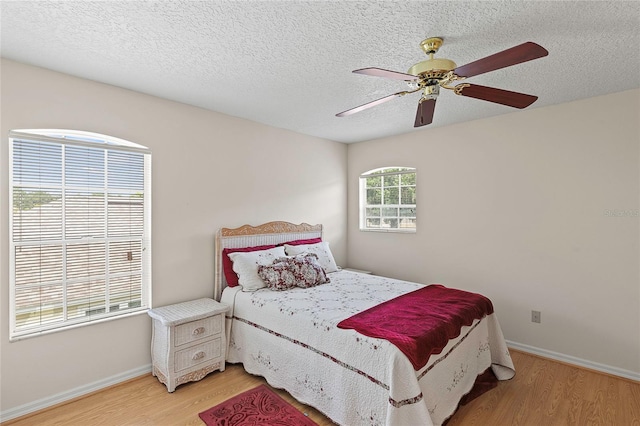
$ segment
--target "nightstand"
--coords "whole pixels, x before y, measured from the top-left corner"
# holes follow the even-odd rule
[[[165,384],[169,392],[173,392],[178,385],[188,382],[200,380],[209,373],[216,370],[225,371],[225,350],[226,346],[225,327],[225,312],[229,310],[228,306],[207,298],[196,300],[162,307],[149,310],[148,314],[153,320],[151,349],[152,359],[152,374]]]

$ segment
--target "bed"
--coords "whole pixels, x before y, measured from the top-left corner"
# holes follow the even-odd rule
[[[457,336],[445,342],[441,350],[426,357],[426,363],[416,369],[407,356],[387,340],[364,335],[352,329],[339,328],[338,324],[389,300],[424,289],[425,285],[344,270],[326,273],[329,282],[306,288],[295,287],[279,292],[265,287],[254,291],[243,291],[243,285],[229,286],[224,264],[226,256],[243,259],[248,255],[231,255],[227,252],[250,247],[280,247],[289,242],[302,242],[301,247],[316,247],[319,243],[303,244],[322,239],[322,225],[296,224],[284,222],[271,222],[257,227],[246,225],[236,229],[222,228],[216,235],[215,281],[214,292],[216,299],[231,306],[226,323],[228,340],[227,363],[241,363],[247,372],[264,377],[271,386],[284,389],[298,400],[316,408],[339,425],[440,425],[454,413],[463,398],[470,393],[478,378],[491,370],[498,380],[511,379],[515,371],[495,313],[491,313],[461,327]],[[240,261],[233,260],[234,268],[239,267]],[[274,252],[280,253],[280,248],[273,248]]]

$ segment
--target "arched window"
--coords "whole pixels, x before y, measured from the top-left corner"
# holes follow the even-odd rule
[[[109,136],[80,131],[36,129],[11,131],[9,135],[9,176],[11,203],[10,222],[10,336],[12,340],[145,311],[149,307],[151,288],[151,153],[146,147]]]
[[[370,231],[416,232],[416,169],[405,167],[386,167],[369,171],[360,175],[360,229]]]

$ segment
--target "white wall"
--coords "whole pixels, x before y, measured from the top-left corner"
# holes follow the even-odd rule
[[[426,283],[437,282],[482,293],[492,298],[505,335],[508,340],[634,373],[640,378],[640,192],[640,89],[555,106],[533,109],[447,127],[420,130],[403,136],[352,144],[348,148],[348,257],[350,266],[381,274]],[[381,166],[408,166],[417,168],[418,231],[413,235],[358,232],[358,174]],[[541,310],[542,323],[536,325],[530,321],[531,310]],[[612,217],[606,213],[613,210],[624,216]]]
[[[322,223],[338,262],[346,262],[346,145],[303,135],[113,87],[2,59],[1,72],[0,218],[0,366],[1,386],[0,411],[5,412],[35,401],[149,365],[150,361],[150,318],[142,315],[10,343],[8,339],[8,242],[8,133],[11,129],[32,128],[56,128],[85,130],[122,138],[150,147],[152,151],[153,273],[153,305],[158,306],[213,295],[214,232],[219,228],[281,220],[295,222]]]

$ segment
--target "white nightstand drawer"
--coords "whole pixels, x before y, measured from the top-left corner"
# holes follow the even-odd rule
[[[226,336],[225,331],[225,314],[230,307],[207,297],[195,300],[156,308],[147,311],[152,320],[153,329],[151,346],[152,374],[165,384],[169,392],[174,392],[177,386],[187,382],[199,380],[215,370],[225,371]]]
[[[207,337],[220,333],[222,329],[222,320],[225,315],[216,315],[216,316],[205,318],[204,319],[187,323],[176,326],[175,342],[175,346],[180,346]]]
[[[204,343],[175,352],[175,371],[178,372],[199,364],[209,361],[216,358],[221,358],[221,350],[222,348],[221,339],[215,339]]]

